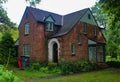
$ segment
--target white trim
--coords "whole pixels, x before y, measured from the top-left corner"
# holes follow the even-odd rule
[[[58,48],[58,61],[59,59],[59,54],[60,50],[59,49],[60,49],[60,45],[58,39],[54,38],[50,40],[48,44],[48,60],[49,62],[53,62],[53,44],[56,43],[57,43]]]

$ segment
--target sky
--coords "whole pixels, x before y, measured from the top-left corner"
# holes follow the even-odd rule
[[[41,0],[40,4],[36,6],[38,7],[37,8],[48,11],[63,15],[66,14],[77,11],[82,9],[86,8],[90,7],[89,8],[95,5],[95,2],[98,0]],[[18,24],[18,26],[20,22],[25,10],[26,6],[28,6],[30,5],[26,3],[25,0],[8,0],[8,2],[4,5],[7,11],[8,15],[8,16],[11,20],[12,21]]]

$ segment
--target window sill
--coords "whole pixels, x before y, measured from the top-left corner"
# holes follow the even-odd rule
[[[81,44],[79,41],[78,45],[80,46]]]
[[[24,36],[28,36],[30,34],[24,34]]]
[[[73,52],[71,56],[75,56],[75,52],[74,54]]]

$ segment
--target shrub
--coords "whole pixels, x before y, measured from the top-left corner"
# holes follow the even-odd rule
[[[61,61],[59,64],[60,69],[62,73],[63,74],[67,74],[79,72],[84,72],[93,70],[97,68],[97,64],[91,63],[88,61],[84,59],[80,59],[75,62]]]
[[[18,77],[14,75],[12,71],[5,70],[4,66],[0,65],[0,82],[22,82],[22,80],[18,78]]]
[[[120,68],[120,62],[118,61],[108,61],[107,64],[108,65],[111,67]]]
[[[59,67],[60,69],[62,74],[69,74],[70,72],[70,63],[67,61],[62,61],[59,63]]]

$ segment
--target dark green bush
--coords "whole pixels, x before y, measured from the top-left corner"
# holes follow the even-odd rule
[[[84,59],[80,59],[75,62],[62,61],[59,63],[59,67],[62,73],[63,74],[67,74],[79,72],[84,72],[93,70],[97,68],[97,64],[91,63],[88,61]]]
[[[108,65],[111,67],[120,68],[120,62],[118,61],[108,61],[107,64]]]

